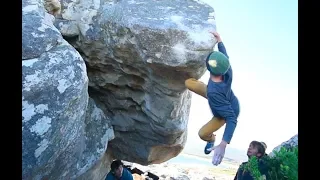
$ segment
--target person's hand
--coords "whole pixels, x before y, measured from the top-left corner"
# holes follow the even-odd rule
[[[214,150],[214,154],[212,160],[212,164],[216,166],[220,164],[221,163],[224,156],[225,152],[226,145],[227,143],[223,141],[224,142],[222,142],[217,146],[215,146],[210,149],[207,150]]]
[[[213,31],[209,32],[215,37],[218,43],[223,41],[221,39],[221,38],[219,34],[219,33]]]

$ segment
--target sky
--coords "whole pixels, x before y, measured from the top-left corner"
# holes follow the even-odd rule
[[[268,147],[266,152],[270,152],[276,146],[289,139],[294,135],[298,133],[298,0],[229,0],[201,0],[212,6],[215,10],[215,15],[217,30],[221,37],[226,47],[234,73],[232,88],[240,103],[240,115],[238,119],[238,123],[231,142],[229,146],[237,149],[246,150],[249,144],[252,140],[264,141]],[[192,100],[188,128],[188,138],[185,150],[197,144],[204,147],[205,143],[198,136],[198,131],[206,122],[212,118],[212,113],[206,100],[200,96],[192,93]],[[217,143],[220,143],[224,131],[225,125],[217,133]],[[207,84],[209,78],[209,74],[207,71],[200,80]]]

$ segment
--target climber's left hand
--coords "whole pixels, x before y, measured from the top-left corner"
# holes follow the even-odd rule
[[[225,153],[225,149],[227,144],[223,142],[220,143],[220,144],[212,148],[214,151],[213,159],[212,160],[212,164],[216,166],[220,164],[221,163]]]

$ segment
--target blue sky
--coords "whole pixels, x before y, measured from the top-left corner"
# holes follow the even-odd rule
[[[220,34],[229,54],[234,73],[233,89],[235,94],[239,98],[241,111],[238,121],[238,125],[230,146],[240,149],[246,149],[251,140],[259,140],[267,143],[269,152],[274,147],[294,135],[298,132],[298,4],[297,0],[270,0],[266,1],[248,0],[202,0],[211,5],[215,10],[217,30]],[[206,100],[195,94],[193,94],[189,123],[188,140],[186,150],[195,144],[204,145],[205,143],[199,139],[197,133],[199,129],[204,124],[210,119],[212,115]],[[220,143],[225,126],[217,132],[217,138]],[[200,79],[207,83],[209,76],[208,72]]]

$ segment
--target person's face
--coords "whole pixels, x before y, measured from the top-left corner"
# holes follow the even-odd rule
[[[118,169],[115,170],[115,174],[117,177],[121,177],[122,175],[123,168],[121,164]]]
[[[247,151],[247,155],[250,159],[250,157],[255,156],[260,157],[260,155],[262,154],[258,153],[258,148],[253,146],[254,145],[250,144],[248,150]]]

